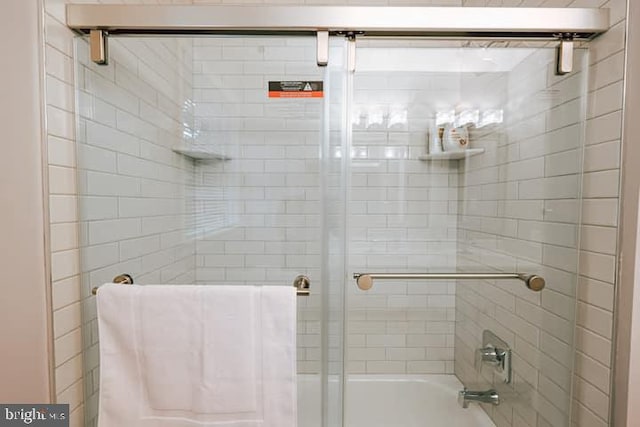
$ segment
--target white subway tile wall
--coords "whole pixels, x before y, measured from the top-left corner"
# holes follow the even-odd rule
[[[196,278],[194,191],[194,161],[172,151],[173,147],[182,145],[193,120],[193,112],[188,101],[192,98],[193,52],[191,40],[166,38],[111,40],[109,66],[93,65],[88,56],[88,44],[79,40],[76,51],[78,129],[76,133],[79,222],[80,266],[57,260],[54,264],[61,278],[71,277],[80,267],[83,304],[85,421],[85,425],[97,425],[99,358],[95,301],[91,294],[92,287],[112,280],[114,276],[123,273],[131,274],[138,283],[194,283]],[[65,371],[59,374],[65,381],[57,383],[59,392],[72,385],[71,377],[82,365],[67,362]],[[77,252],[70,260],[78,261]],[[53,254],[59,256],[69,251]],[[60,339],[69,340],[64,334]]]
[[[193,98],[195,118],[194,135],[196,146],[212,148],[226,156],[228,160],[199,162],[196,168],[196,206],[197,254],[196,283],[201,284],[220,283],[242,285],[262,284],[291,286],[295,277],[303,273],[311,279],[312,292],[310,296],[298,298],[298,369],[300,373],[319,374],[321,367],[320,348],[321,294],[330,281],[321,271],[322,219],[324,206],[321,201],[321,168],[320,155],[323,138],[322,120],[324,100],[320,98],[292,99],[268,98],[268,81],[297,80],[323,81],[325,70],[315,65],[315,39],[310,37],[215,37],[194,39],[194,87]]]
[[[581,216],[580,250],[559,250],[557,245],[572,246],[560,242],[556,230],[540,230],[538,242],[543,242],[543,263],[551,268],[544,271],[556,286],[562,283],[570,284],[578,289],[557,290],[552,296],[577,294],[575,339],[576,347],[572,418],[572,425],[582,427],[602,427],[610,425],[610,381],[612,370],[612,332],[619,194],[619,168],[623,70],[621,62],[624,55],[625,43],[626,0],[531,0],[494,1],[488,0],[463,0],[463,6],[556,7],[601,7],[611,9],[610,31],[589,43],[586,125],[584,132],[585,146],[583,163],[584,175],[582,183],[583,199],[579,205],[570,200],[545,200],[543,206],[536,206],[534,201],[528,206],[519,201],[521,208],[505,203],[510,212],[501,216],[519,220],[536,219],[545,222],[568,223],[579,212]],[[569,190],[567,176],[562,182],[552,181],[550,171],[573,175],[566,161],[575,159],[563,142],[572,143],[581,131],[569,126],[561,129],[562,122],[568,118],[566,109],[552,110],[553,116],[541,117],[550,133],[528,143],[520,142],[519,158],[534,158],[540,156],[545,139],[553,142],[554,151],[567,151],[563,157],[546,156],[543,182],[529,184],[543,195],[549,190],[560,191]],[[540,371],[549,359],[543,357],[542,338],[566,329],[555,321],[550,321],[548,333],[539,334],[539,341],[529,341],[536,337],[532,333],[527,344],[523,327],[531,328],[532,321],[514,323],[518,317],[509,316],[501,323],[510,333],[517,332],[515,349],[518,354],[530,353],[530,358],[515,363],[527,367],[530,375],[522,380],[545,391],[555,404],[564,400],[555,398],[568,384],[565,378],[544,374]],[[505,410],[494,411],[495,419],[506,425],[535,426],[532,410],[521,405]],[[536,425],[556,425],[561,419],[549,419],[560,409],[538,400],[540,411],[550,414]],[[563,93],[571,85],[578,84],[570,79],[557,79],[554,88]],[[571,272],[559,272],[563,265],[577,265],[575,258],[580,262],[576,284]],[[551,305],[543,298],[540,302],[543,309],[553,311],[569,304]],[[486,312],[481,316],[499,315],[479,302],[475,309]],[[474,335],[456,341],[456,350],[461,341],[477,344],[478,337]],[[492,232],[495,241],[509,236],[503,232]],[[548,181],[553,187],[538,187]],[[575,108],[565,99],[566,108]],[[530,240],[533,234],[519,235]],[[539,344],[538,351],[531,344]],[[555,117],[559,111],[562,117]],[[529,392],[534,395],[534,387]]]
[[[350,172],[348,229],[349,242],[348,259],[350,272],[397,272],[456,271],[456,235],[458,162],[424,162],[417,157],[427,153],[427,134],[440,105],[457,105],[463,98],[458,73],[385,71],[387,63],[380,61],[380,70],[357,70],[354,76],[353,127]],[[347,295],[346,373],[389,374],[453,374],[453,352],[455,317],[455,283],[376,280],[372,289],[365,292],[358,289],[352,279],[346,282]],[[417,57],[428,55],[428,49],[414,48],[395,53],[398,69],[411,66]],[[384,58],[394,52],[394,48],[373,45],[360,46],[359,56]]]
[[[574,354],[573,347],[580,211],[577,203],[580,199],[579,179],[581,174],[586,97],[586,74],[579,68],[587,58],[583,50],[576,53],[576,70],[566,77],[554,76],[555,49],[530,49],[531,54],[502,78],[503,85],[493,83],[485,89],[502,100],[505,123],[471,131],[472,145],[486,149],[483,155],[467,159],[460,169],[459,266],[464,269],[510,271],[539,274],[547,279],[547,287],[539,294],[528,291],[520,281],[504,282],[479,281],[459,283],[456,298],[456,373],[467,386],[483,389],[494,387],[504,396],[500,406],[489,411],[496,424],[513,425],[517,418],[524,425],[568,426],[571,385]],[[505,386],[488,368],[479,373],[475,366],[475,349],[482,347],[481,337],[484,329],[492,330],[513,349],[513,383]],[[558,216],[549,203],[571,205]],[[491,176],[488,180],[475,179],[481,175]]]
[[[95,307],[85,301],[91,286],[108,281],[116,274],[128,269],[141,280],[191,282],[195,272],[194,244],[175,239],[176,233],[187,221],[179,215],[189,207],[176,184],[161,183],[162,179],[175,181],[177,170],[193,170],[193,165],[166,149],[181,139],[182,109],[180,92],[190,95],[191,62],[187,45],[168,40],[131,47],[135,52],[130,52],[116,42],[112,43],[112,65],[108,67],[89,66],[85,46],[79,46],[77,61],[82,63],[74,77],[74,34],[64,26],[64,1],[45,1],[45,49],[48,149],[50,177],[51,243],[53,279],[56,386],[58,401],[71,404],[71,426],[93,425],[92,415],[97,412],[97,329],[95,323]],[[83,88],[78,94],[79,133],[74,126],[74,83]],[[165,215],[161,230],[152,227],[161,217],[147,218],[145,209],[153,205],[154,215]],[[150,205],[142,204],[136,198],[143,192],[153,198]],[[82,332],[87,348],[82,362]],[[85,401],[89,415],[86,425],[83,414]],[[76,172],[76,160],[82,165],[84,170]],[[81,266],[85,273],[81,284]],[[82,325],[82,309],[86,324]],[[77,223],[81,217],[88,222]],[[152,158],[154,163],[144,161]]]

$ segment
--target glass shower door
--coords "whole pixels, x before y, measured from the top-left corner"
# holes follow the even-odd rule
[[[230,37],[182,38],[111,37],[109,66],[98,66],[90,61],[87,40],[77,39],[78,169],[85,374],[85,426],[96,426],[99,376],[99,345],[95,301],[90,289],[123,273],[132,275],[136,284],[265,285],[291,286],[298,275],[309,277],[312,295],[298,298],[298,376],[300,427],[337,425],[341,417],[342,331],[342,299],[344,271],[344,162],[328,154],[343,144],[343,92],[342,41],[332,43],[330,67],[316,67],[315,37]]]
[[[289,286],[299,274],[311,280],[311,296],[298,298],[299,427],[452,426],[529,425],[569,426],[574,349],[575,293],[578,260],[584,111],[586,51],[576,51],[576,72],[560,77],[553,74],[555,51],[549,48],[473,47],[438,43],[379,41],[358,42],[355,73],[346,72],[344,39],[333,40],[328,69],[315,66],[315,39],[301,37],[111,38],[110,65],[93,65],[84,39],[77,42],[78,167],[85,376],[85,426],[95,426],[98,402],[99,340],[92,287],[128,272],[139,284],[271,284]],[[516,280],[375,280],[370,291],[356,288],[353,273],[400,273],[459,272],[517,272],[543,275],[548,287],[536,294]],[[482,348],[484,330],[491,331],[506,343],[513,354],[511,382],[505,383],[490,365],[476,365],[476,350]],[[472,404],[465,410],[456,405],[457,392],[465,386],[474,391],[496,390],[501,400],[498,406]],[[298,84],[319,93],[317,82],[323,82],[322,98],[281,92]]]
[[[358,45],[352,90],[348,220],[348,273],[357,273],[534,273],[546,278],[546,288],[540,292],[530,291],[521,280],[374,280],[371,290],[359,290],[354,281],[347,281],[345,365],[345,425],[350,427],[469,426],[518,425],[568,427],[570,423],[574,346],[574,332],[579,241],[583,132],[585,112],[586,50],[576,51],[576,71],[565,76],[555,76],[555,48],[510,47],[506,44],[478,43],[476,48],[456,43],[364,39]],[[505,372],[477,359],[487,330],[498,336],[511,354],[510,375],[505,383]],[[462,387],[481,392],[495,391],[500,397],[499,405],[471,403],[465,410],[455,402]]]

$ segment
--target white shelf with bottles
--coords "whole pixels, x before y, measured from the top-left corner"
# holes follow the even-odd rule
[[[477,155],[481,154],[485,152],[485,148],[477,148],[475,149],[467,149],[463,151],[452,151],[437,153],[427,154],[419,156],[419,160],[427,161],[438,160],[458,160]]]

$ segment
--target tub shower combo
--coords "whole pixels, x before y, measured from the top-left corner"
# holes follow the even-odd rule
[[[67,5],[67,25],[76,31],[77,155],[82,249],[86,426],[97,425],[99,366],[95,294],[100,283],[235,285],[293,285],[298,289],[297,328],[298,418],[299,426],[418,426],[474,426],[517,425],[567,427],[571,425],[576,285],[579,273],[580,207],[589,41],[609,28],[607,9],[385,7],[175,6]]]

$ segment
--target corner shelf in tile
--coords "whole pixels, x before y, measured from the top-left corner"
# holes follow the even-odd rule
[[[429,154],[418,156],[419,160],[427,161],[438,160],[458,160],[484,153],[486,149],[480,148],[475,149],[469,149],[462,151],[454,151],[438,153]]]
[[[177,146],[179,147],[173,147],[171,150],[177,153],[196,160],[221,160],[226,161],[232,158],[220,152],[202,147]]]

